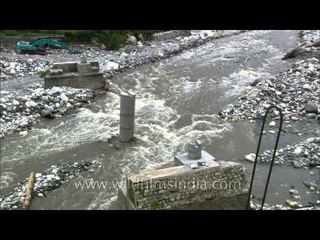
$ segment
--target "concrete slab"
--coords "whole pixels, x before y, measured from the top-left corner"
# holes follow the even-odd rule
[[[138,183],[144,181],[151,180],[149,179],[158,180],[169,178],[173,178],[179,175],[183,174],[201,172],[201,171],[210,169],[213,170],[213,169],[220,170],[220,165],[218,162],[212,161],[210,162],[209,162],[205,165],[193,170],[189,167],[185,165],[155,170],[153,170],[145,171],[139,174],[130,177],[129,180],[133,183]]]
[[[77,63],[73,62],[64,62],[60,63],[54,63],[52,68],[55,69],[62,69],[64,73],[73,72],[77,72]]]
[[[81,74],[90,73],[91,71],[91,64],[89,63],[78,63],[77,66],[77,71]]]
[[[190,159],[188,157],[188,153],[184,153],[176,156],[174,158],[175,163],[178,165],[185,165],[190,166],[194,164],[203,163],[207,164],[215,160],[215,158],[207,152],[205,150],[201,150],[201,158],[196,160]]]
[[[97,73],[81,74],[81,75],[74,73],[68,73],[70,74],[65,74],[56,76],[52,75],[53,76],[47,75],[45,78],[45,88],[50,88],[54,86],[64,86],[78,88],[80,88],[101,89],[105,87],[106,82],[104,76],[103,78],[103,73]]]

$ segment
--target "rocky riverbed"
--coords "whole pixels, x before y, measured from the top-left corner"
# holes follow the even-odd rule
[[[253,82],[245,94],[239,97],[237,102],[229,105],[224,109],[219,112],[220,117],[227,121],[235,121],[248,120],[253,121],[263,118],[266,111],[270,106],[274,105],[280,108],[283,114],[287,131],[301,136],[309,132],[302,129],[297,130],[292,127],[292,123],[302,119],[307,119],[316,121],[320,121],[320,46],[315,47],[312,45],[320,40],[320,31],[300,31],[301,45],[298,55],[292,61],[291,65],[287,71],[276,76],[273,76],[266,79],[258,79]],[[279,149],[275,164],[288,164],[298,168],[304,167],[306,168],[320,165],[319,150],[319,138],[310,138],[294,145],[290,145],[285,148]],[[272,119],[268,123],[270,128],[277,128],[278,124],[275,120],[280,119],[280,112],[277,110],[272,110],[268,117]],[[271,157],[272,152],[267,150],[259,158],[262,163],[271,161]],[[245,158],[249,161],[254,161],[255,154],[248,154]],[[300,55],[304,56],[307,51],[309,54],[309,58],[300,59]],[[312,132],[319,137],[319,131],[317,130]],[[269,130],[268,133],[277,133],[273,130]]]
[[[297,144],[291,145],[286,146],[285,148],[281,148],[277,150],[277,153],[275,163],[276,164],[292,165],[296,168],[302,168],[302,167],[307,169],[312,168],[318,166],[320,167],[320,138],[308,138],[308,139]],[[257,158],[263,163],[267,163],[271,162],[273,151],[267,150]]]
[[[14,50],[5,49],[0,57],[0,80],[4,81],[17,78],[23,78],[29,76],[34,76],[50,67],[54,62],[61,61],[80,60],[81,56],[86,56],[89,60],[99,61],[101,71],[104,72],[106,77],[109,78],[114,74],[146,64],[164,59],[188,49],[202,45],[214,39],[244,32],[243,30],[230,30],[224,31],[211,30],[207,31],[198,31],[194,32],[186,31],[170,31],[155,34],[153,41],[139,41],[132,35],[129,44],[117,51],[109,51],[105,50],[100,46],[76,45],[72,47],[80,54],[71,54],[64,50],[50,50],[47,55],[43,56],[25,55],[16,54]]]
[[[32,196],[41,198],[46,197],[46,193],[53,190],[58,188],[65,182],[71,179],[78,177],[82,171],[94,172],[95,168],[100,167],[100,162],[96,161],[80,161],[82,162],[66,163],[61,163],[57,165],[53,165],[42,173],[35,173],[35,181]],[[25,196],[26,186],[29,178],[19,183],[17,187],[12,191],[8,194],[0,197],[0,209],[7,210],[17,210],[21,209]]]
[[[263,210],[320,210],[320,203],[310,206],[302,206],[302,205],[298,203],[300,202],[288,200],[287,203],[289,205],[284,205],[280,204],[272,205],[265,204],[263,208]],[[260,210],[261,208],[261,204],[258,204],[251,202],[251,206],[250,206],[252,210]]]
[[[0,106],[0,121],[1,125],[0,134],[0,138],[5,136],[14,132],[20,132],[21,135],[26,135],[33,125],[40,117],[51,118],[60,117],[65,114],[68,110],[80,107],[95,97],[95,92],[88,89],[77,89],[65,87],[54,87],[50,89],[44,89],[41,84],[29,88],[29,94],[22,96],[20,96],[12,92],[5,91],[1,91]]]
[[[23,78],[29,76],[33,76],[40,72],[40,71],[44,71],[48,69],[53,62],[48,60],[39,59],[27,58],[16,57],[14,53],[12,52],[11,52],[13,56],[1,56],[4,54],[1,54],[0,59],[0,81],[3,81],[16,78]]]
[[[320,134],[319,129],[295,128],[295,124],[299,121],[312,122],[320,123],[320,45],[318,44],[320,40],[320,31],[311,31],[307,30],[300,32],[300,47],[290,53],[290,56],[287,61],[291,61],[288,70],[277,75],[263,79],[256,79],[242,96],[240,96],[236,102],[227,106],[219,112],[219,116],[226,121],[247,121],[254,122],[262,119],[266,111],[270,106],[274,105],[280,108],[283,114],[284,118],[283,134],[297,134],[301,141],[295,144],[290,144],[277,150],[275,161],[275,165],[290,165],[295,168],[303,168],[309,171],[310,175],[318,175],[320,167]],[[290,198],[286,200],[286,205],[265,205],[264,209],[269,210],[308,209],[320,209],[320,201],[316,202],[317,206],[306,208],[301,205],[301,198],[298,191],[294,189],[290,189]],[[268,128],[264,133],[275,134],[279,125],[280,113],[278,110],[274,110],[269,113],[267,124]],[[320,196],[319,181],[305,181],[303,183],[307,189],[307,193],[310,192]],[[263,164],[270,163],[273,154],[273,150],[266,150],[258,156],[258,163]],[[250,162],[254,162],[256,155],[252,153],[243,157]],[[254,209],[259,209],[260,205],[254,199],[250,206]],[[311,133],[315,137],[303,137]]]
[[[306,117],[320,121],[320,53],[320,47],[311,47],[312,43],[320,40],[319,31],[302,31],[302,37],[301,42],[306,42],[305,46],[301,47],[300,54],[309,52],[310,58],[300,60],[299,56],[293,60],[291,66],[287,71],[276,76],[265,79],[261,79],[255,80],[244,95],[240,97],[236,103],[229,105],[219,113],[222,118],[228,121],[250,120],[255,119],[260,119],[264,116],[266,109],[272,105],[276,105],[282,110],[285,120],[296,121],[302,117]],[[279,111],[273,111],[270,115],[271,118],[279,119]]]
[[[283,148],[277,149],[276,156],[274,164],[277,165],[291,165],[296,168],[303,168],[308,169],[316,167],[320,168],[320,137],[318,138],[309,138],[298,143],[293,145],[288,145]],[[270,163],[272,159],[273,154],[273,150],[266,150],[258,156],[258,163]],[[245,156],[245,159],[250,162],[254,162],[255,160],[256,154],[252,153]]]

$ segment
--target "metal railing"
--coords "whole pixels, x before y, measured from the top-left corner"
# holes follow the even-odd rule
[[[251,180],[250,184],[249,193],[247,204],[247,209],[250,209],[250,203],[252,190],[254,178],[255,176],[256,167],[260,149],[261,143],[261,141],[267,116],[270,110],[275,108],[279,111],[280,115],[280,122],[277,136],[273,154],[272,161],[271,159],[270,167],[264,192],[263,196],[260,210],[263,210],[263,208],[268,189],[268,187],[272,171],[276,153],[280,137],[280,135],[282,130],[283,116],[281,109],[276,106],[272,105],[267,110],[264,117],[261,130],[257,149],[254,164]]]

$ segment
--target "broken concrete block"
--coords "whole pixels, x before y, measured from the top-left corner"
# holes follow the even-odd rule
[[[91,72],[91,64],[87,63],[81,63],[77,64],[77,70],[80,74],[89,73]]]
[[[61,69],[50,69],[49,72],[50,75],[59,75],[63,73],[63,70]]]

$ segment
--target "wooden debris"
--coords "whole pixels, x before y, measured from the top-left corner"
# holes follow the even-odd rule
[[[26,188],[25,197],[22,208],[23,210],[27,210],[29,208],[32,198],[32,194],[34,186],[35,178],[35,174],[36,173],[32,172],[29,177],[29,178]]]

